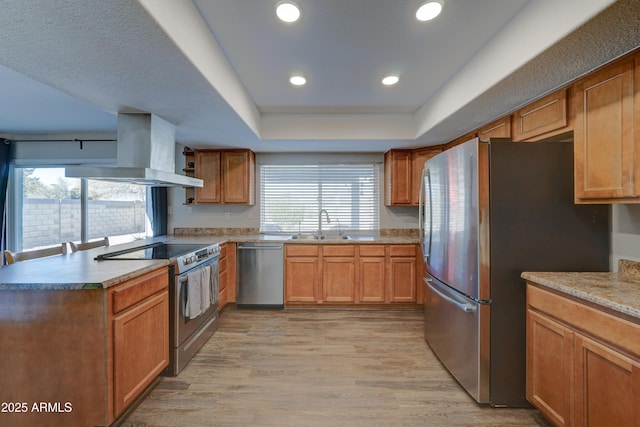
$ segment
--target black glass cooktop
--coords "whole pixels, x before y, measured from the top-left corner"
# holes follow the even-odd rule
[[[155,243],[155,244],[143,246],[115,252],[98,256],[96,259],[126,260],[147,259],[173,259],[202,249],[207,247],[207,245],[199,244],[187,244]]]

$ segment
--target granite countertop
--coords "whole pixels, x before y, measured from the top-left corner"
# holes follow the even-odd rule
[[[610,309],[631,316],[640,320],[640,262],[625,260],[619,260],[618,272],[523,272],[521,277],[537,284]]]
[[[20,262],[0,268],[0,291],[9,289],[44,290],[104,289],[170,264],[167,260],[134,260],[98,261],[94,259],[97,255],[131,247],[135,247],[159,241],[167,240],[162,238],[150,238],[113,246],[98,248],[28,261]]]
[[[133,260],[99,261],[94,259],[97,255],[158,242],[221,244],[229,242],[255,242],[268,241],[305,244],[417,244],[419,239],[411,236],[381,235],[362,235],[352,234],[353,239],[347,240],[328,234],[325,240],[292,240],[290,235],[260,234],[251,229],[247,234],[233,233],[221,235],[214,235],[206,233],[183,234],[143,239],[123,244],[97,248],[85,251],[21,262],[0,268],[0,290],[16,289],[45,290],[105,289],[169,264],[168,260]]]

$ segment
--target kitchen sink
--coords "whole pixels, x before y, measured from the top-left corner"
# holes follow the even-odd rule
[[[297,234],[291,237],[292,240],[352,240],[351,236],[347,235],[337,236],[339,235],[326,235],[320,236],[313,234],[309,235]]]

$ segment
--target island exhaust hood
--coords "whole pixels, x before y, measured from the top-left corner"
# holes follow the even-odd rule
[[[99,166],[70,166],[65,168],[65,177],[81,178],[137,184],[141,185],[166,187],[170,186],[203,187],[203,180],[181,175],[175,173],[175,126],[155,115],[147,113],[119,113],[117,128],[117,163],[115,167]]]

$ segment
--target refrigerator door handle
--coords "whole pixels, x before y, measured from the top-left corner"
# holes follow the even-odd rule
[[[421,177],[421,180],[419,196],[419,239],[422,247],[423,259],[427,263],[430,256],[431,245],[432,225],[431,193],[431,186],[430,173],[429,169],[423,169]],[[423,194],[425,190],[425,178],[426,176],[429,182],[428,188],[429,192],[429,240],[427,245],[425,241],[426,231],[423,226],[423,219],[426,212],[426,207],[427,199],[423,200]]]
[[[437,288],[432,284],[433,280],[431,279],[423,278],[426,285],[435,293],[440,297],[449,303],[461,310],[468,313],[475,312],[476,310],[475,306],[459,302],[444,293],[444,292]]]

